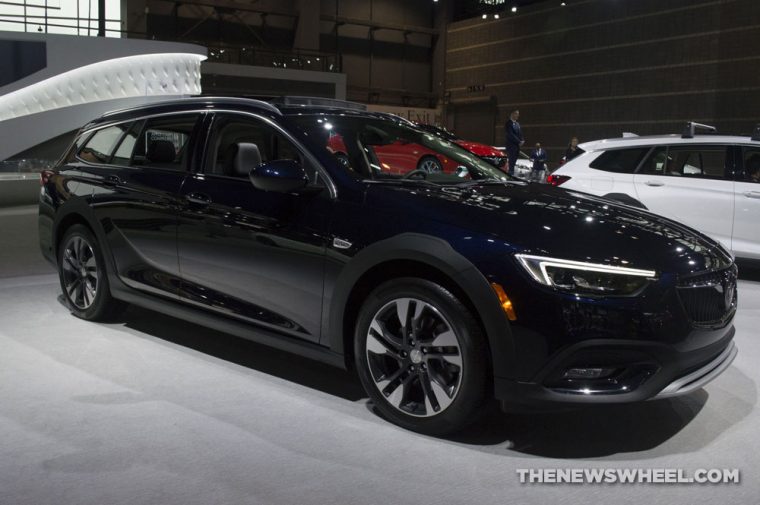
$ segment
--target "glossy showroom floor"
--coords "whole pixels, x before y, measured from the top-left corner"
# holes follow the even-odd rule
[[[417,435],[392,426],[374,415],[356,381],[346,373],[144,310],[131,309],[120,324],[91,324],[72,318],[58,301],[57,278],[36,251],[36,208],[0,209],[0,504],[270,504],[539,503],[633,503],[750,504],[760,496],[760,412],[757,401],[760,372],[760,283],[743,279],[740,284],[740,307],[736,321],[739,356],[728,371],[705,389],[681,399],[557,414],[505,415],[495,411],[465,434],[446,441]],[[743,481],[740,485],[519,485],[516,468],[554,468],[617,467],[668,468],[740,468]]]

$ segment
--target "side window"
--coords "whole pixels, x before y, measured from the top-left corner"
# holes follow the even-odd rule
[[[721,146],[680,146],[678,147],[670,147],[668,151],[668,169],[671,175],[690,177],[718,179],[724,179],[726,176],[726,148]]]
[[[661,146],[653,149],[652,151],[645,161],[641,168],[640,172],[652,175],[665,175],[665,170],[667,163],[667,147]]]
[[[643,165],[642,172],[649,174],[693,178],[726,179],[726,146],[696,146],[682,146],[658,147],[654,149]]]
[[[591,168],[610,172],[631,174],[635,171],[650,148],[646,147],[641,148],[619,149],[605,151],[590,164]]]
[[[301,152],[296,145],[280,132],[264,122],[237,116],[222,116],[216,118],[206,165],[206,173],[246,179],[252,169],[262,164],[277,160],[295,160],[302,164],[311,184],[319,184],[319,172]]]
[[[135,140],[134,153],[132,160],[132,165],[166,169],[182,171],[186,169],[189,152],[189,141],[198,119],[198,114],[189,114],[155,118],[147,120],[140,134]]]
[[[111,164],[118,165],[129,165],[140,130],[141,122],[138,122],[133,124],[131,128],[126,133],[122,138],[121,141],[115,151],[111,160]]]
[[[64,163],[72,163],[77,162],[78,154],[84,142],[87,138],[87,136],[77,132],[77,136],[73,143],[67,152],[64,159]]]
[[[748,148],[744,147],[742,151],[743,156],[743,179],[745,182],[760,183],[760,148]]]
[[[114,148],[130,125],[130,123],[118,125],[104,128],[96,131],[79,150],[77,154],[78,158],[85,162],[94,163],[108,163]]]

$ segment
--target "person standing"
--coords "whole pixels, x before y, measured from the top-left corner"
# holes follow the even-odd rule
[[[563,158],[562,163],[568,162],[582,153],[582,150],[578,146],[578,138],[573,136]]]
[[[509,161],[508,170],[509,175],[514,175],[515,171],[515,166],[520,153],[520,147],[524,144],[524,140],[520,125],[518,121],[520,113],[516,108],[511,111],[508,119],[505,125],[505,134],[506,138],[505,145]]]
[[[532,169],[531,180],[541,182],[543,179],[547,157],[546,151],[542,147],[540,143],[536,143],[535,147],[531,153],[530,158],[533,162]]]

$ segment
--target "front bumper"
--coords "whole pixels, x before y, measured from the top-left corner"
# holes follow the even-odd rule
[[[674,397],[690,393],[702,387],[714,379],[726,370],[731,364],[738,353],[738,349],[732,340],[724,351],[713,360],[696,370],[677,379],[672,382],[656,395],[655,399]]]
[[[590,340],[571,347],[554,359],[531,381],[525,382],[504,378],[495,377],[495,395],[507,410],[538,407],[549,408],[588,404],[629,403],[684,395],[699,389],[717,377],[731,365],[738,351],[733,341],[735,330],[730,324],[721,339],[706,347],[682,352],[671,346],[652,342],[628,341]],[[619,371],[608,377],[590,380],[570,380],[563,378],[563,372],[573,367],[587,367],[591,366],[614,367]]]

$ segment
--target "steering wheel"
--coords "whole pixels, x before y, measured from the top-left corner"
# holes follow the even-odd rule
[[[416,178],[416,176],[422,176],[419,178],[423,179],[426,179],[428,174],[427,170],[421,169],[416,169],[409,172],[403,176],[403,179],[409,179]]]

